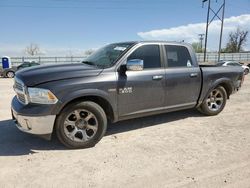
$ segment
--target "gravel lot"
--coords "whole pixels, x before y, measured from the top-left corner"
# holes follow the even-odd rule
[[[0,187],[127,187],[242,187],[250,187],[250,76],[247,76],[241,90],[230,98],[223,112],[217,116],[211,117],[202,116],[194,110],[187,110],[121,122],[110,126],[106,136],[93,148],[78,150],[69,150],[63,147],[56,139],[48,141],[20,132],[11,121],[10,103],[14,93],[12,89],[13,80],[0,78]]]

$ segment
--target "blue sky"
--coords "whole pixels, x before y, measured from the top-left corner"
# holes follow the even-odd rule
[[[139,40],[145,40],[152,38],[143,36],[137,33],[157,30],[173,28],[185,25],[205,22],[206,18],[206,7],[202,8],[201,0],[0,0],[0,18],[1,22],[0,37],[0,55],[7,55],[5,53],[10,53],[10,55],[20,55],[22,49],[31,42],[39,44],[41,48],[46,50],[48,54],[50,50],[59,53],[70,51],[74,54],[75,50],[83,51],[90,48],[97,48],[105,44],[118,41]],[[250,14],[250,0],[226,0],[227,4],[225,18],[236,16]],[[216,6],[215,0],[212,0],[213,6]]]

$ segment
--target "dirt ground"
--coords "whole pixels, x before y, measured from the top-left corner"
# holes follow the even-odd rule
[[[56,140],[48,141],[20,132],[11,121],[10,103],[14,93],[12,89],[13,80],[0,78],[0,187],[214,187],[250,187],[250,76],[247,76],[241,90],[230,98],[223,112],[217,116],[211,117],[204,116],[193,110],[187,110],[121,122],[110,126],[106,135],[95,147],[89,149],[75,150],[69,150],[65,148]]]

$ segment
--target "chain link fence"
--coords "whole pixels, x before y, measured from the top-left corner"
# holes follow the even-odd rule
[[[63,57],[48,57],[41,56],[37,57],[11,57],[11,61],[13,65],[17,65],[22,63],[25,62],[36,62],[42,64],[46,64],[63,63],[78,63],[84,60],[85,57],[86,59],[86,56],[79,57],[75,56]]]
[[[78,63],[84,60],[87,56],[77,56],[57,57],[47,57],[43,56],[39,57],[40,56],[36,57],[11,57],[12,64],[14,65],[18,65],[24,62],[31,62],[33,61],[41,64],[45,64],[64,63]],[[221,60],[232,60],[242,62],[250,62],[250,52],[246,53],[221,53]],[[207,53],[207,54],[206,58],[207,62],[216,62],[218,59],[218,53]],[[204,53],[197,53],[197,58],[199,62],[203,62]]]
[[[220,60],[230,60],[242,62],[250,62],[250,52],[246,52],[242,53],[221,53],[220,56]],[[211,53],[211,52],[206,54],[206,61],[209,62],[217,62],[218,60],[218,53]],[[199,62],[203,62],[204,58],[204,54],[202,53],[197,53],[197,58]]]

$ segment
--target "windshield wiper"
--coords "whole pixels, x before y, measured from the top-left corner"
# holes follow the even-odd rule
[[[101,69],[106,68],[110,66],[105,65],[101,65],[93,63],[95,62],[87,61],[82,61],[82,63],[89,65],[95,66],[97,68],[103,68]]]
[[[82,61],[82,63],[89,65],[91,65],[95,66],[97,65],[93,62],[89,61]]]

